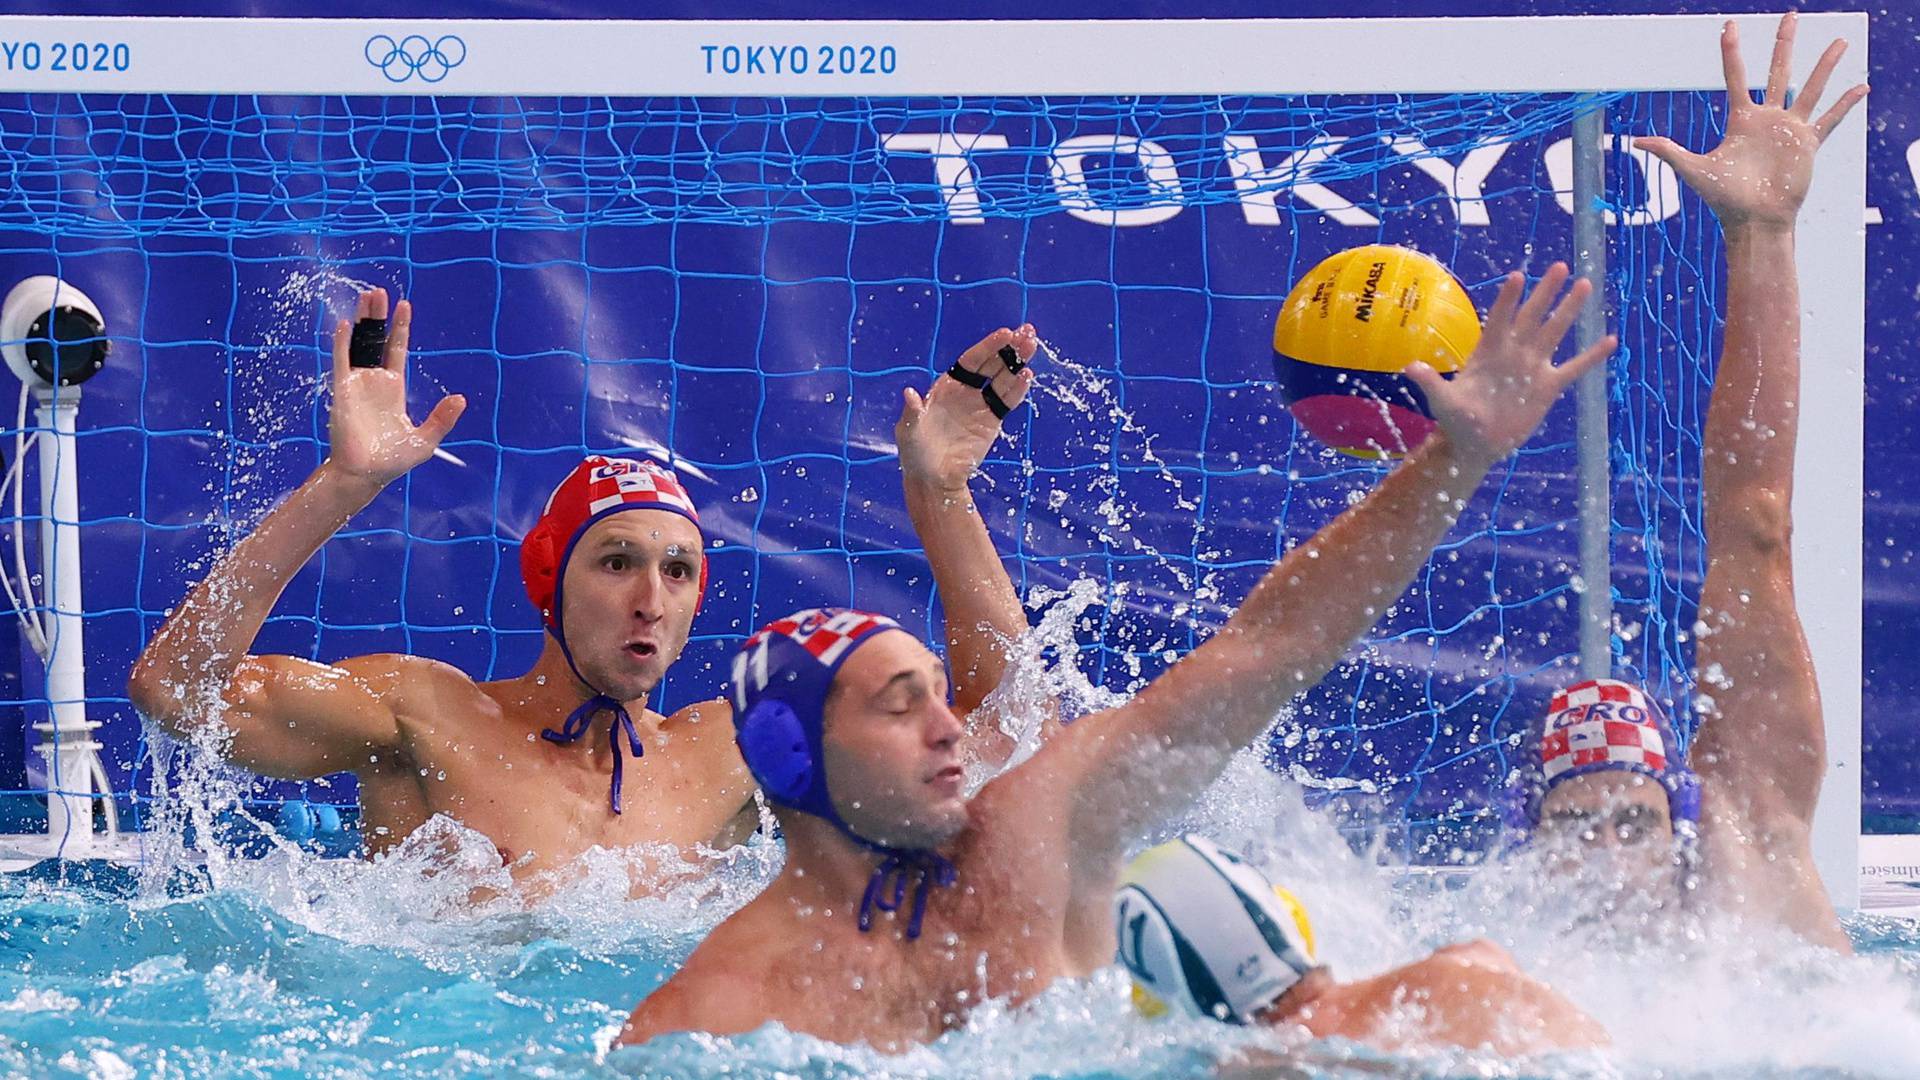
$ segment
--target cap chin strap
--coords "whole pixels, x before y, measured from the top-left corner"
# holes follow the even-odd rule
[[[589,518],[566,543],[556,568],[551,617],[547,622],[548,631],[560,649],[570,671],[593,695],[569,714],[559,731],[545,727],[540,734],[546,741],[564,745],[580,740],[589,732],[593,716],[602,711],[611,712],[609,742],[613,763],[610,791],[610,806],[614,814],[622,814],[623,764],[620,735],[624,732],[631,753],[637,758],[644,757],[644,745],[629,713],[622,702],[598,690],[580,671],[566,642],[563,627],[563,582],[566,567],[578,542],[592,524],[622,510],[645,509],[664,509],[668,512],[681,513],[676,509],[651,506],[622,505],[611,508]],[[706,564],[703,556],[696,611],[703,597],[706,584]]]
[[[914,878],[912,906],[905,933],[907,940],[917,940],[920,935],[931,888],[951,886],[957,878],[957,871],[951,862],[931,849],[880,849],[889,852],[875,869],[863,895],[859,912],[859,930],[870,932],[874,910],[896,912],[905,900],[909,877]],[[892,885],[890,896],[887,885],[890,878]]]
[[[609,729],[609,745],[612,753],[613,767],[610,789],[610,805],[613,813],[622,814],[623,764],[621,737],[623,731],[632,753],[636,758],[644,756],[644,746],[630,715],[621,702],[603,693],[597,693],[572,711],[565,720],[560,731],[545,727],[541,732],[542,738],[556,744],[568,744],[583,738],[590,729],[593,717],[601,711],[611,711],[612,719]]]
[[[623,732],[631,752],[637,758],[644,757],[644,746],[633,721],[623,702],[597,689],[579,670],[564,637],[560,613],[560,593],[556,587],[554,619],[548,629],[573,675],[592,695],[568,715],[559,731],[549,728],[541,730],[542,738],[552,743],[566,745],[584,738],[590,730],[593,717],[601,711],[610,712],[609,743],[613,764],[609,799],[612,813],[622,814],[622,795],[624,774],[621,738]],[[569,544],[566,554],[570,557],[573,545]]]
[[[1496,796],[1498,810],[1506,829],[1502,855],[1511,856],[1528,847],[1538,826],[1539,805],[1557,784],[1577,777],[1606,771],[1627,771],[1649,776],[1662,786],[1668,797],[1670,823],[1675,837],[1683,896],[1689,892],[1699,866],[1699,821],[1701,810],[1701,790],[1698,776],[1684,764],[1675,765],[1660,773],[1626,763],[1598,763],[1561,774],[1545,784],[1521,771]]]
[[[920,938],[931,888],[951,886],[957,879],[957,871],[952,862],[931,848],[902,848],[874,841],[857,833],[831,803],[831,797],[821,790],[823,805],[812,805],[815,800],[803,797],[800,801],[775,800],[792,809],[826,821],[844,836],[859,846],[882,856],[864,891],[859,909],[858,928],[870,933],[875,911],[896,913],[905,902],[910,880],[913,894],[905,935],[908,941]]]

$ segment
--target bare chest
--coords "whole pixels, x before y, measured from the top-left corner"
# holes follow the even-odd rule
[[[1085,974],[1089,967],[1069,949],[1059,913],[1029,899],[1011,900],[976,887],[971,893],[962,881],[951,894],[931,903],[918,940],[905,939],[905,914],[876,913],[871,931],[862,934],[845,918],[815,942],[796,934],[793,947],[769,967],[770,1012],[788,1026],[837,1041],[863,1041],[901,1046],[929,1041],[962,1024],[981,1003],[998,1000],[1022,1003],[1060,978]],[[849,897],[849,910],[857,908],[858,897]]]
[[[649,732],[643,756],[634,756],[623,746],[620,774],[621,813],[612,809],[614,774],[612,752],[606,742],[558,744],[524,734],[523,730],[499,738],[433,738],[418,753],[420,784],[430,808],[488,836],[518,873],[550,870],[570,863],[591,849],[662,845],[683,849],[712,842],[739,809],[739,799],[726,795],[724,761],[716,761],[710,743],[680,732]]]

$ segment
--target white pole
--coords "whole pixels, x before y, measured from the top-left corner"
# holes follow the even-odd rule
[[[86,858],[94,848],[92,767],[99,745],[92,737],[97,724],[87,718],[84,679],[83,619],[75,425],[80,390],[76,387],[36,388],[41,499],[40,551],[44,594],[50,610],[45,692],[50,703],[51,723],[36,726],[48,734],[41,752],[47,756],[49,781],[48,812],[49,833],[62,858]]]
[[[1611,517],[1607,391],[1608,369],[1604,364],[1580,378],[1576,389],[1580,527],[1579,572],[1585,587],[1580,596],[1580,674],[1585,679],[1612,676],[1612,625],[1610,539]],[[1594,289],[1575,326],[1576,347],[1584,349],[1606,334],[1606,240],[1604,211],[1599,204],[1605,192],[1605,109],[1595,108],[1574,118],[1572,136],[1575,274],[1593,281]]]

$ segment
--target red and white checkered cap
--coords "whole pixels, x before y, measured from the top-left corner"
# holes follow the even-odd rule
[[[551,493],[539,521],[522,542],[520,558],[523,581],[529,597],[549,628],[557,628],[558,613],[554,602],[565,557],[582,532],[601,517],[620,510],[655,510],[677,514],[699,525],[699,517],[686,490],[672,471],[650,460],[593,456],[586,457]],[[707,580],[707,564],[701,559],[699,590],[703,598]]]
[[[1659,775],[1666,772],[1677,748],[1671,746],[1671,729],[1658,705],[1634,685],[1616,680],[1596,679],[1569,687],[1554,695],[1539,744],[1541,777],[1550,787],[1559,776],[1609,767],[1626,767]]]

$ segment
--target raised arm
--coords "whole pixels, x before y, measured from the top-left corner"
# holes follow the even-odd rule
[[[1005,643],[1020,636],[1030,628],[1019,598],[972,495],[969,482],[1001,431],[1001,420],[988,405],[982,389],[991,389],[1009,410],[1019,406],[1034,379],[1030,369],[1011,370],[1001,358],[1001,349],[1012,348],[1022,365],[1032,358],[1039,344],[1031,325],[1014,330],[999,329],[965,352],[956,365],[986,385],[972,388],[946,373],[938,377],[924,399],[910,387],[904,391],[902,415],[896,429],[906,508],[929,561],[944,611],[947,651],[956,713],[966,717],[974,752],[991,762],[1004,762],[1015,748],[990,717],[975,717],[983,701],[1001,683],[1007,664]]]
[[[393,480],[427,458],[464,409],[463,397],[442,399],[419,428],[406,415],[405,362],[411,310],[405,301],[396,306],[381,367],[353,368],[350,362],[352,323],[341,319],[334,332],[329,458],[293,494],[218,562],[169,617],[138,659],[128,683],[135,708],[177,736],[190,739],[218,719],[232,735],[227,754],[234,764],[277,777],[312,777],[366,763],[368,747],[390,747],[399,737],[387,693],[411,660],[403,657],[365,657],[335,667],[292,657],[249,655],[252,643],[287,583],[321,545]],[[386,318],[388,300],[383,289],[360,295],[355,318]]]
[[[1487,317],[1483,338],[1462,373],[1449,382],[1421,363],[1407,369],[1431,404],[1440,429],[1367,497],[1280,560],[1215,636],[1165,672],[1126,705],[1076,722],[1041,752],[1042,772],[1074,795],[1073,851],[1088,853],[1088,867],[1108,857],[1142,828],[1181,808],[1215,778],[1233,754],[1265,731],[1283,706],[1319,680],[1398,598],[1492,465],[1530,437],[1564,387],[1611,352],[1613,339],[1603,340],[1557,369],[1551,359],[1592,288],[1582,280],[1555,306],[1569,273],[1556,263],[1524,302],[1521,275],[1509,275]]]
[[[1812,865],[1808,833],[1826,766],[1825,726],[1813,664],[1795,603],[1791,546],[1793,473],[1797,438],[1801,315],[1795,259],[1795,229],[1820,144],[1867,93],[1863,85],[1848,91],[1816,120],[1815,111],[1846,42],[1830,44],[1792,105],[1786,105],[1795,23],[1791,13],[1780,23],[1763,102],[1756,105],[1748,92],[1734,23],[1726,24],[1721,41],[1729,94],[1727,133],[1712,153],[1697,156],[1662,138],[1638,139],[1636,144],[1663,159],[1714,210],[1723,227],[1728,272],[1724,338],[1703,439],[1703,472],[1708,569],[1702,588],[1696,662],[1704,716],[1691,753],[1691,764],[1708,785],[1709,850],[1719,847],[1712,834],[1727,829],[1762,843],[1755,862]],[[1810,918],[1833,935],[1831,906],[1822,893],[1785,905],[1805,912],[1790,921],[1804,926]],[[1812,882],[1810,870],[1792,877]]]
[[[1852,89],[1815,122],[1814,111],[1846,42],[1829,45],[1792,107],[1785,107],[1795,20],[1790,14],[1781,23],[1763,104],[1755,104],[1748,93],[1734,23],[1726,24],[1721,41],[1730,99],[1726,136],[1711,153],[1697,156],[1662,138],[1635,141],[1663,160],[1715,211],[1723,226],[1728,273],[1724,339],[1704,434],[1703,473],[1709,565],[1702,591],[1697,661],[1707,712],[1692,753],[1696,771],[1720,781],[1760,812],[1811,820],[1825,766],[1825,732],[1813,667],[1794,599],[1790,540],[1794,458],[1797,443],[1801,316],[1795,260],[1795,226],[1821,142],[1865,94],[1865,86]]]

